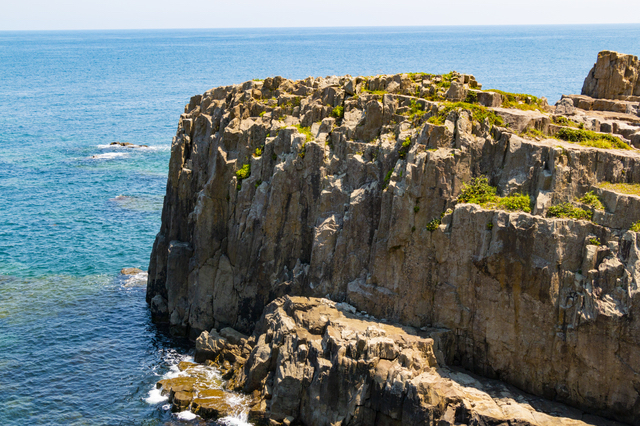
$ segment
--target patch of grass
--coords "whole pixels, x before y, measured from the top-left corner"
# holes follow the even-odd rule
[[[256,188],[260,186],[262,182],[262,180],[258,180],[257,182],[256,180],[255,186]]]
[[[439,218],[434,218],[426,225],[426,229],[431,232],[435,231],[439,227],[441,223],[441,219]]]
[[[595,237],[591,238],[588,240],[589,244],[599,246],[601,245],[601,243],[599,239]]]
[[[410,102],[409,118],[412,120],[416,118],[420,118],[427,112],[423,110],[424,106],[420,103],[418,103],[415,99],[411,99]]]
[[[543,107],[544,103],[543,101],[535,96],[527,94],[520,94],[507,92],[499,90],[492,89],[490,90],[483,90],[501,94],[503,98],[502,107],[505,108],[512,108],[524,110],[537,110],[542,112],[546,112]]]
[[[602,182],[598,186],[602,188],[625,194],[632,195],[640,196],[640,184],[636,183],[619,183]]]
[[[593,213],[588,211],[574,206],[568,202],[554,206],[550,207],[547,213],[547,217],[567,218],[581,220],[591,220]]]
[[[553,116],[552,119],[553,123],[558,125],[577,128],[579,127],[578,123],[575,122],[563,116]]]
[[[523,132],[519,133],[520,137],[541,138],[549,138],[549,136],[545,135],[543,132],[538,130],[534,128],[528,128]]]
[[[604,206],[596,194],[592,191],[591,191],[587,193],[581,198],[577,200],[581,202],[583,202],[582,203],[590,206],[598,210],[604,210]]]
[[[630,230],[634,232],[640,232],[640,221],[636,221],[631,225]]]
[[[420,209],[421,208],[417,205],[415,205],[414,208],[414,213],[418,213]]]
[[[492,230],[493,228],[493,224],[492,222],[488,222],[486,226],[487,230]]]
[[[252,80],[252,81],[259,82],[261,82],[265,80],[263,79],[255,78],[253,79]]]
[[[497,189],[489,185],[488,178],[482,176],[472,179],[470,183],[463,184],[462,190],[457,202],[477,204],[484,208],[491,209],[498,209],[510,211],[522,211],[527,213],[531,213],[531,201],[529,195],[521,194],[516,194],[505,197],[500,197],[496,195]]]
[[[501,117],[497,115],[492,111],[482,106],[463,102],[458,102],[454,103],[450,102],[444,102],[444,108],[435,115],[429,118],[427,121],[432,124],[440,125],[444,124],[446,118],[451,111],[456,110],[466,110],[471,112],[472,120],[479,123],[485,123],[485,120],[488,120],[490,126],[496,125],[500,126],[504,126],[505,124]]]
[[[313,141],[315,138],[312,133],[310,127],[304,127],[300,125],[296,125],[294,126],[298,131],[299,133],[305,135],[306,139],[306,141]]]
[[[556,137],[562,140],[574,143],[578,143],[583,146],[588,146],[603,149],[631,149],[628,145],[618,138],[609,134],[601,134],[591,131],[564,127],[557,132]]]
[[[263,147],[258,147],[255,149],[254,156],[255,157],[261,157],[263,151]]]
[[[344,116],[344,107],[342,106],[335,106],[337,107],[333,108],[331,115],[335,118],[338,119],[342,119]]]
[[[266,113],[266,111],[262,111],[259,115],[259,117],[263,117]]]

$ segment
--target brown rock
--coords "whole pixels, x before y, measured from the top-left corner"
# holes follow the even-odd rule
[[[638,83],[638,77],[640,70],[640,63],[637,56],[621,54],[617,52],[608,51],[599,52],[597,61],[585,80],[582,90],[582,94],[599,99],[627,99],[631,96],[640,96],[640,86]]]

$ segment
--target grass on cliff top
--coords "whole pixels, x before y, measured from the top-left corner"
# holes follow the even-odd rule
[[[491,209],[497,209],[511,211],[522,211],[527,213],[531,213],[531,201],[529,195],[520,194],[504,197],[500,197],[496,195],[497,188],[490,186],[488,180],[485,176],[481,176],[472,180],[468,183],[463,184],[462,190],[457,202],[477,204],[484,208]]]
[[[617,183],[603,182],[598,185],[601,188],[609,190],[620,193],[631,195],[640,196],[640,184],[636,183]]]
[[[533,95],[512,93],[494,89],[484,90],[482,91],[498,93],[503,96],[502,108],[513,108],[523,110],[537,110],[545,113],[544,106],[544,101]]]
[[[298,124],[298,125],[293,126],[297,129],[298,133],[305,135],[306,139],[306,141],[311,141],[315,140],[315,138],[312,133],[310,127],[304,127]]]
[[[547,213],[547,217],[566,218],[581,220],[586,220],[590,221],[594,213],[574,206],[568,202],[554,206],[550,207]]]
[[[634,232],[640,232],[640,221],[636,221],[631,225],[630,230]]]
[[[564,127],[559,130],[555,136],[559,139],[569,142],[577,143],[583,146],[593,147],[603,149],[623,149],[628,150],[632,148],[617,137],[609,134],[602,134],[587,130]]]
[[[426,122],[437,125],[443,125],[449,113],[453,110],[466,110],[471,112],[471,115],[474,122],[483,123],[488,119],[490,126],[496,125],[500,126],[504,126],[505,124],[501,117],[497,115],[492,111],[482,106],[463,102],[443,102],[444,107],[439,112],[428,119]]]

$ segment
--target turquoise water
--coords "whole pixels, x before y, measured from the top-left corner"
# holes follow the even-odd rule
[[[188,344],[171,339],[149,321],[142,282],[127,283],[117,274],[121,268],[131,266],[146,269],[153,240],[159,226],[171,142],[179,116],[190,97],[216,86],[276,75],[293,78],[338,74],[366,75],[412,71],[447,72],[453,69],[474,75],[484,86],[548,97],[553,104],[564,93],[577,93],[599,50],[608,49],[640,54],[640,25],[611,26],[477,27],[320,29],[47,32],[0,32],[0,390],[0,425],[43,424],[163,424],[178,421],[159,404],[145,402],[153,383],[190,349]],[[144,149],[112,148],[113,140],[150,145]]]

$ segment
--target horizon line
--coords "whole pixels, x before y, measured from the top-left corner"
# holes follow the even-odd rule
[[[538,23],[516,24],[460,24],[438,25],[364,25],[342,26],[275,26],[243,27],[202,27],[196,28],[174,27],[142,28],[75,28],[43,29],[22,29],[0,30],[0,33],[19,32],[53,32],[76,31],[149,31],[172,30],[189,30],[196,31],[219,30],[273,30],[296,29],[346,29],[383,28],[387,29],[398,28],[446,28],[455,27],[462,28],[466,27],[473,28],[502,27],[551,27],[574,26],[609,26],[640,25],[640,22],[587,23]]]

